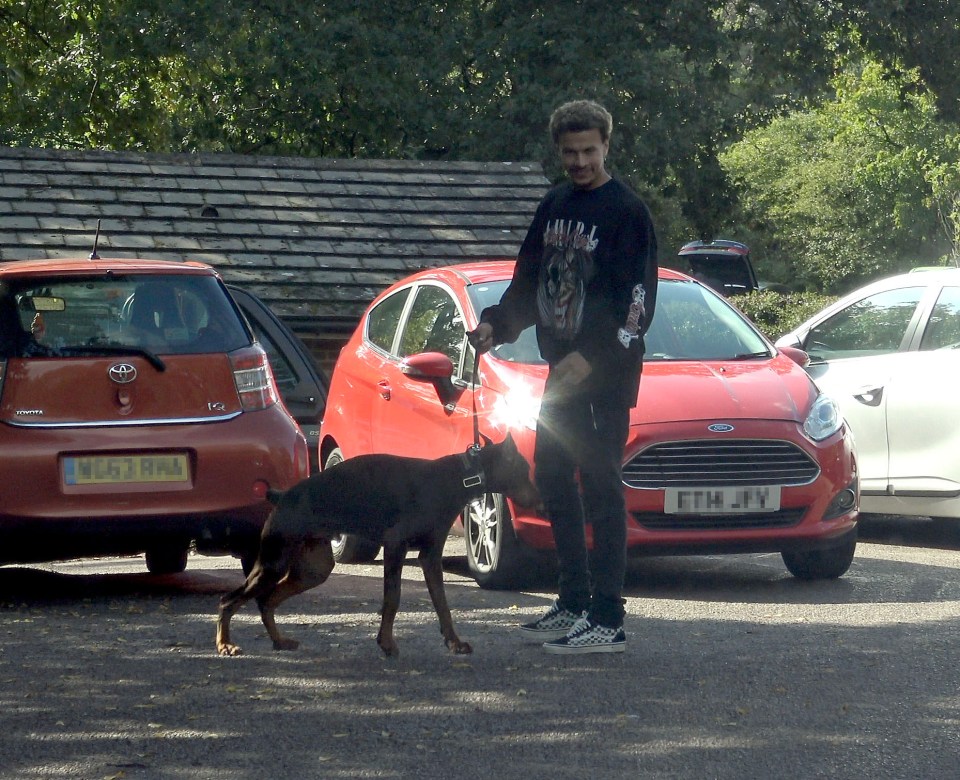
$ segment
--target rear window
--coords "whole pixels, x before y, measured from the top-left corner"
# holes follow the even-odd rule
[[[0,354],[7,357],[63,357],[83,355],[112,354],[125,348],[146,350],[159,355],[192,354],[232,351],[250,344],[250,336],[219,281],[213,276],[120,274],[88,277],[55,277],[6,280],[0,289]]]

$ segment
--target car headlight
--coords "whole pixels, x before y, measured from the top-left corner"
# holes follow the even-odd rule
[[[492,410],[491,417],[496,424],[505,426],[509,428],[527,428],[535,431],[541,403],[541,397],[539,392],[528,386],[518,386],[512,388],[505,394],[498,397],[495,402]]]
[[[822,441],[837,432],[843,426],[843,420],[838,406],[832,398],[825,394],[820,394],[815,401],[803,425],[804,432],[814,441]]]

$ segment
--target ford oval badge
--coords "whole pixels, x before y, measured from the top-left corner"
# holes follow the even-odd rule
[[[734,431],[734,426],[729,424],[723,423],[715,423],[708,426],[708,430],[715,433],[728,433]]]

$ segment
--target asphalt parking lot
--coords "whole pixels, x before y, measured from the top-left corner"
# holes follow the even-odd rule
[[[446,589],[462,637],[474,644],[473,656],[451,656],[444,648],[421,576],[413,561],[407,571],[397,630],[401,657],[386,660],[375,643],[381,583],[378,566],[338,567],[327,584],[288,603],[278,616],[284,630],[302,640],[300,651],[274,653],[251,604],[234,620],[234,638],[246,651],[240,658],[219,658],[213,644],[217,598],[242,580],[238,564],[228,559],[192,557],[185,575],[148,576],[141,559],[112,559],[0,570],[0,778],[243,780],[255,778],[620,778],[956,778],[960,748],[960,532],[942,524],[879,519],[867,528],[852,569],[839,581],[804,584],[789,577],[778,556],[655,558],[632,567],[628,585],[628,649],[623,655],[550,657],[518,636],[514,625],[545,608],[553,596],[549,581],[522,592],[484,592],[466,577],[458,539],[448,545]]]

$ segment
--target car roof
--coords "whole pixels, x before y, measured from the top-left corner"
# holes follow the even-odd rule
[[[504,280],[512,278],[515,260],[511,258],[502,258],[469,262],[422,270],[397,282],[395,286],[406,284],[415,281],[441,281],[452,285],[457,279],[462,284],[472,285]],[[687,275],[672,269],[659,267],[659,279],[690,279]]]
[[[208,275],[218,275],[213,267],[203,263],[192,261],[183,262],[146,259],[74,258],[57,258],[0,262],[0,276],[21,275],[71,274],[102,273],[111,270],[126,273],[193,274]]]
[[[929,275],[938,280],[941,279],[955,281],[960,272],[960,268],[954,267],[919,267],[899,276],[905,279],[924,278]]]
[[[879,278],[861,285],[840,297],[839,302],[859,297],[866,293],[902,286],[924,286],[930,284],[956,283],[960,282],[960,268],[945,267],[941,268],[933,268],[927,267]]]

